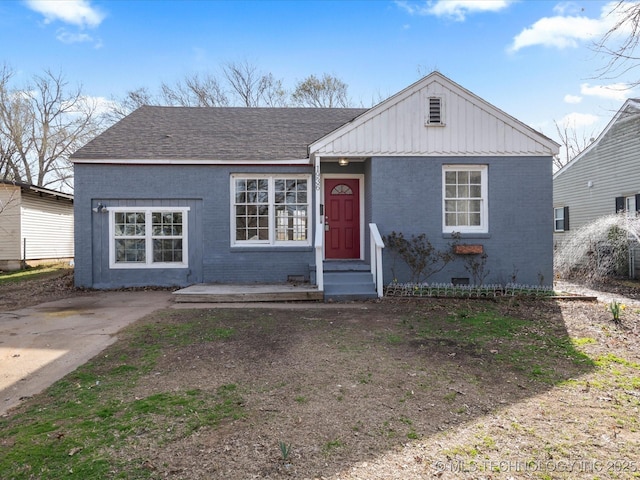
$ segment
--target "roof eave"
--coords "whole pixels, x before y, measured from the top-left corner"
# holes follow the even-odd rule
[[[296,159],[232,160],[208,159],[191,159],[169,158],[165,159],[119,158],[72,158],[71,161],[75,164],[100,164],[141,165],[311,165],[312,161],[308,158]]]
[[[607,133],[618,120],[628,105],[632,105],[636,106],[640,101],[640,99],[635,98],[631,98],[626,100],[620,108],[612,118],[594,141],[590,144],[581,152],[563,166],[558,171],[554,173],[553,178],[555,180],[559,176],[578,162],[587,154],[598,145]]]
[[[21,182],[1,180],[0,179],[0,183],[17,187],[25,191],[31,191],[37,193],[41,195],[47,195],[52,197],[65,199],[73,201],[74,197],[73,195],[62,192],[41,187],[32,184]]]

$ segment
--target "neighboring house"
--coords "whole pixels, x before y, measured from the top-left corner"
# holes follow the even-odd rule
[[[379,237],[400,231],[406,238],[424,233],[437,249],[445,249],[458,232],[462,244],[474,245],[469,251],[487,253],[486,281],[552,285],[552,156],[558,152],[558,144],[493,106],[436,71],[370,109],[141,107],[71,155],[75,166],[76,284],[83,287],[105,288],[147,285],[183,286],[200,283],[280,283],[307,280],[326,292],[342,288],[329,271],[371,266],[378,295],[382,285],[392,281],[390,252],[379,249]],[[427,280],[433,282],[466,282],[471,276],[461,259]],[[396,268],[397,281],[408,281],[408,269]]]
[[[593,143],[553,175],[554,227],[554,247],[558,247],[575,231],[599,218],[624,211],[634,215],[640,208],[640,99],[628,99]]]
[[[73,195],[47,189],[28,184],[0,180],[0,270],[16,270],[28,265],[74,259],[74,250]]]

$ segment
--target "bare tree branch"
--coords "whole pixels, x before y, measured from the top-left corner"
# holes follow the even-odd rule
[[[112,99],[111,106],[108,112],[104,113],[105,121],[110,124],[115,123],[125,117],[138,108],[144,105],[158,105],[160,103],[150,91],[145,87],[141,87],[134,90],[128,91],[125,96],[125,97],[120,100]]]
[[[0,183],[0,214],[8,210],[10,207],[18,202],[19,198],[17,194],[19,190],[15,188],[11,188],[6,184]]]
[[[281,80],[276,80],[270,72],[261,79],[263,84],[262,101],[266,107],[287,107],[289,104],[289,94],[283,86]]]
[[[640,67],[640,54],[635,52],[640,42],[640,2],[621,1],[615,3],[607,16],[614,19],[613,25],[594,46],[595,51],[605,55],[608,59],[607,63],[599,70],[598,77],[606,79],[617,79]],[[630,89],[640,85],[640,77],[630,83],[627,87]]]
[[[346,83],[335,77],[325,73],[320,80],[315,75],[311,75],[297,84],[295,89],[291,96],[294,104],[302,106],[313,107],[349,107],[350,103],[347,97],[347,91],[348,87]]]
[[[560,139],[564,151],[564,155],[557,155],[553,157],[554,168],[556,170],[561,168],[587,148],[594,140],[594,135],[593,131],[589,136],[584,131],[581,137],[579,136],[575,125],[571,126],[566,123],[561,125],[556,121],[554,121],[557,133]]]
[[[209,73],[202,78],[197,74],[185,77],[183,81],[176,82],[173,86],[163,83],[161,86],[162,96],[165,104],[178,106],[197,107],[205,107],[226,106],[228,102],[227,96],[216,78]]]
[[[97,104],[83,95],[80,88],[69,90],[68,84],[61,74],[55,74],[48,70],[41,75],[34,76],[31,83],[21,88],[11,88],[9,84],[14,73],[6,65],[0,72],[0,141],[3,160],[2,172],[3,178],[44,187],[68,185],[72,177],[72,167],[68,156],[82,144],[95,135],[101,127],[97,115]]]
[[[241,62],[229,62],[223,68],[223,73],[232,91],[239,101],[242,106],[249,107],[257,107],[269,102],[274,103],[285,103],[286,94],[280,81],[275,80],[271,74],[264,74],[259,71],[257,66],[245,60]]]
[[[344,107],[351,106],[347,96],[347,84],[337,78],[325,73],[320,79],[312,75],[297,85],[295,93],[291,94],[284,88],[282,80],[276,79],[272,73],[262,73],[255,64],[245,60],[238,62],[230,62],[223,66],[221,81],[211,74],[201,75],[195,74],[187,76],[173,84],[161,83],[159,95],[154,95],[145,87],[130,91],[123,99],[115,102],[107,117],[110,122],[117,121],[143,105],[160,105],[202,107],[215,107],[231,105],[238,105],[246,107],[286,107],[294,103],[301,106],[318,107]]]

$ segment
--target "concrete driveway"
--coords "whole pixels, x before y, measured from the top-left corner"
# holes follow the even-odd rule
[[[42,304],[29,308],[7,312],[0,312],[0,416],[4,414],[23,399],[40,392],[96,355],[117,339],[116,333],[124,327],[148,314],[171,305],[172,293],[164,291],[152,291],[136,292],[127,291],[123,292],[98,292]]]

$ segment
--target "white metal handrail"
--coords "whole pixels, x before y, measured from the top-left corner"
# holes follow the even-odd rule
[[[371,222],[369,225],[370,232],[371,266],[371,272],[374,278],[377,293],[379,298],[383,297],[384,292],[383,279],[382,250],[385,246],[376,224]]]
[[[324,232],[324,228],[317,228],[315,236],[315,252],[316,274],[316,283],[319,291],[324,291],[323,266],[323,250]]]

